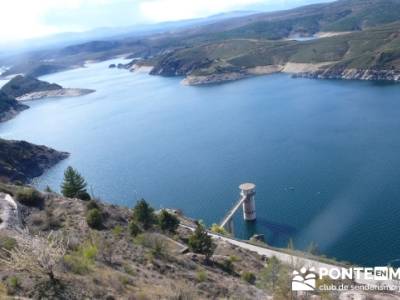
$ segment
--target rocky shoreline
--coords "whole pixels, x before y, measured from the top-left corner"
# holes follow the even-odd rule
[[[61,161],[69,157],[69,153],[57,151],[49,147],[36,145],[23,141],[19,141],[5,140],[0,138],[0,179],[7,181],[27,183],[34,178],[42,175],[45,171]]]
[[[234,81],[250,77],[262,75],[267,75],[277,73],[284,73],[292,75],[293,78],[331,79],[352,80],[375,81],[383,81],[400,82],[400,70],[383,70],[365,69],[339,68],[329,67],[330,63],[320,64],[305,64],[289,63],[285,65],[281,65],[261,66],[249,69],[239,72],[222,73],[218,74],[202,75],[189,75],[184,79],[182,80],[182,84],[190,86],[198,86],[203,85],[218,84],[226,82]]]
[[[340,69],[333,69],[321,70],[313,72],[301,72],[293,75],[296,77],[309,78],[316,79],[331,79],[352,80],[375,81],[383,81],[400,82],[400,71],[392,70],[384,70],[362,69],[342,68]]]
[[[90,89],[68,88],[62,88],[62,89],[43,91],[28,93],[16,98],[16,100],[21,101],[25,101],[38,100],[46,98],[68,97],[74,97],[86,95],[95,92],[95,90]]]
[[[29,108],[28,106],[24,105],[19,105],[21,106],[11,108],[4,112],[0,113],[0,122],[5,122],[10,120],[17,116],[19,113]]]

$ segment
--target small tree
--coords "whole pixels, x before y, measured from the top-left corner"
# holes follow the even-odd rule
[[[266,289],[269,290],[275,291],[280,274],[283,267],[280,261],[274,256],[273,256],[268,261],[266,266],[261,273],[261,286]]]
[[[207,261],[210,259],[215,249],[215,245],[213,244],[211,236],[209,236],[204,226],[197,222],[197,226],[194,232],[189,238],[189,242],[188,242],[190,250],[193,252],[205,255]]]
[[[166,209],[162,210],[158,218],[159,225],[162,231],[163,230],[164,231],[175,232],[178,227],[180,222],[176,216],[170,213],[166,210],[164,210]]]
[[[134,237],[138,235],[140,232],[140,230],[136,223],[134,221],[130,221],[128,225],[128,231],[130,235]]]
[[[88,225],[92,228],[96,229],[100,229],[102,226],[102,214],[100,210],[101,209],[95,208],[94,209],[90,209],[87,213],[86,220]]]
[[[138,223],[142,225],[144,229],[148,229],[154,224],[156,219],[154,213],[154,209],[143,199],[139,200],[133,210],[133,220]]]
[[[290,285],[291,273],[287,265],[283,264],[274,256],[269,259],[266,266],[262,271],[259,276],[259,287],[273,293],[274,299],[280,300],[281,299],[288,299],[290,294]]]
[[[86,190],[87,184],[85,180],[82,175],[78,173],[75,169],[70,166],[69,166],[64,173],[64,180],[61,186],[61,189],[62,193],[65,197],[72,198],[78,198],[84,200],[90,200],[90,196]]]
[[[254,284],[256,281],[256,277],[254,273],[245,271],[241,274],[241,278],[245,281],[250,284]]]

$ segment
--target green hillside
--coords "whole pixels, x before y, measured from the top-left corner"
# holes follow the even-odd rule
[[[348,34],[312,40],[306,42],[288,41],[279,41],[244,39],[232,39],[208,43],[175,51],[159,57],[152,73],[166,76],[177,75],[187,75],[191,74],[202,75],[212,74],[216,72],[230,72],[258,66],[281,65],[291,62],[296,63],[332,63],[341,67],[383,70],[400,69],[400,23],[393,24]]]

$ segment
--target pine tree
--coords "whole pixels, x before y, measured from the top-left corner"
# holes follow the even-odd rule
[[[211,236],[206,231],[204,226],[197,222],[197,226],[193,234],[189,237],[189,242],[188,240],[189,247],[192,252],[199,253],[205,255],[207,261],[211,257],[215,249],[215,245],[213,244]]]
[[[148,229],[155,223],[156,219],[155,215],[154,214],[154,210],[144,199],[140,199],[142,200],[138,201],[133,210],[133,220],[139,224],[143,226],[144,229]]]
[[[64,173],[64,180],[61,186],[61,189],[62,193],[65,197],[72,198],[78,198],[84,200],[90,200],[90,196],[87,192],[86,188],[87,184],[84,178],[74,169],[70,166],[69,166]]]
[[[161,230],[166,231],[170,231],[168,232],[174,233],[178,227],[180,222],[176,216],[170,213],[166,210],[164,210],[166,209],[162,210],[158,218],[159,225],[161,229]]]

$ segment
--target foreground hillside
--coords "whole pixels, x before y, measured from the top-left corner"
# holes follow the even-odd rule
[[[292,270],[299,266],[284,264],[274,257],[263,257],[220,239],[211,239],[202,225],[186,218],[178,211],[166,211],[156,212],[143,200],[137,202],[133,210],[92,200],[88,201],[64,197],[52,192],[40,193],[29,187],[0,184],[0,299],[7,299],[128,299],[261,299],[329,299],[399,299],[394,293],[334,292],[316,292],[305,294],[291,292],[290,283]],[[330,284],[325,279],[318,284]]]
[[[1,290],[11,296],[20,296],[39,299],[214,299],[234,298],[239,299],[267,299],[269,292],[254,285],[253,276],[245,273],[260,274],[264,267],[263,260],[258,256],[222,243],[218,243],[211,261],[206,263],[204,256],[200,254],[186,253],[188,238],[192,233],[189,229],[179,228],[173,231],[163,231],[157,224],[146,226],[138,221],[136,230],[131,224],[133,216],[130,209],[96,202],[65,198],[53,193],[39,194],[27,188],[1,185],[1,191],[13,194],[17,200],[23,216],[21,222],[9,222],[13,225],[0,229],[0,250],[3,261],[0,265]],[[24,248],[29,254],[27,259],[32,262],[24,262],[25,266],[16,267],[17,263],[13,260],[13,266],[7,265],[7,257],[19,246]],[[48,255],[54,260],[49,277],[49,268],[29,267],[35,263],[36,255],[45,255],[48,250],[53,253]],[[93,209],[101,211],[101,223],[88,223],[88,215]],[[50,233],[55,237],[62,237],[63,245],[57,242],[57,248],[46,240]],[[28,200],[29,193],[35,196]],[[30,232],[21,231],[22,227]]]

